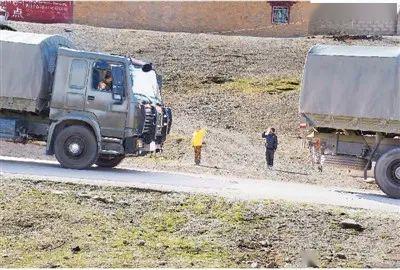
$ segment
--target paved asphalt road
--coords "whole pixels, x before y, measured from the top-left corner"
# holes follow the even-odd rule
[[[302,203],[322,204],[366,209],[389,212],[400,213],[400,200],[391,199],[377,191],[346,190],[339,188],[329,188],[313,185],[270,181],[215,177],[163,172],[147,171],[120,168],[108,169],[101,169],[96,167],[86,170],[74,170],[61,168],[58,163],[51,161],[33,160],[0,156],[0,172],[2,179],[6,179],[8,175],[13,176],[19,176],[30,179],[44,179],[53,181],[68,182],[102,185],[125,186],[147,189],[166,191],[197,193],[216,195],[234,199],[248,200],[269,199],[283,200]]]

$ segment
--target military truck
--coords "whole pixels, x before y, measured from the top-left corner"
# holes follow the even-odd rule
[[[0,71],[1,75],[0,90],[0,138],[16,142],[25,143],[29,140],[46,141],[46,154],[55,156],[63,167],[82,170],[95,164],[101,167],[115,167],[127,156],[136,156],[161,150],[172,125],[172,110],[164,105],[161,95],[161,78],[154,70],[152,64],[126,57],[102,53],[77,50],[71,42],[62,36],[4,31],[0,31]]]
[[[316,45],[309,50],[306,60],[300,98],[300,114],[305,121],[303,126],[309,129],[307,140],[315,162],[325,165],[338,165],[363,170],[366,178],[367,172],[373,168],[376,182],[383,192],[394,198],[400,198],[400,48],[396,47],[329,46],[325,45]]]
[[[8,16],[8,12],[0,6],[0,30],[2,30],[17,31],[8,25],[7,24]]]

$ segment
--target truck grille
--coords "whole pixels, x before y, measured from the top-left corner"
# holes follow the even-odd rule
[[[163,115],[162,111],[158,113],[157,112],[156,127],[156,135],[162,135],[163,123]]]
[[[156,111],[151,107],[147,107],[149,108],[145,108],[145,118],[143,130],[143,133],[152,133],[154,132],[155,124],[155,117],[156,115],[154,111]]]

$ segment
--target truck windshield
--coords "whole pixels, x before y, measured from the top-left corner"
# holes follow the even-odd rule
[[[132,82],[132,89],[133,93],[140,97],[146,97],[153,102],[161,102],[161,98],[159,86],[157,80],[157,76],[154,70],[147,72],[142,71],[142,68],[131,65],[130,67],[130,71]]]

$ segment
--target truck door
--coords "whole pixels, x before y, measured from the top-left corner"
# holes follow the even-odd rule
[[[84,110],[84,102],[87,85],[88,66],[89,66],[87,61],[83,59],[72,59],[69,70],[69,77],[67,86],[66,91],[66,99],[65,108],[71,110],[71,109],[76,110]],[[59,78],[55,81],[61,81]],[[57,98],[53,99],[56,100]]]
[[[98,60],[95,63],[92,69],[91,84],[86,93],[85,111],[93,113],[97,118],[102,136],[107,137],[112,137],[123,138],[128,108],[128,102],[125,97],[126,90],[125,68],[122,63],[115,63]],[[113,89],[117,89],[123,95],[117,99],[114,100]]]

